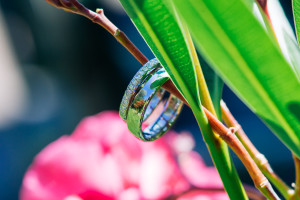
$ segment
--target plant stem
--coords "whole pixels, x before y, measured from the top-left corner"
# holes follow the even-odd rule
[[[295,188],[293,198],[292,196],[291,200],[300,200],[300,159],[294,155],[293,155],[295,166],[296,179],[295,182]]]
[[[211,126],[219,135],[231,148],[236,154],[240,159],[246,168],[250,175],[255,185],[268,199],[272,199],[276,200],[280,199],[274,191],[266,177],[265,177],[247,151],[243,145],[233,132],[236,132],[236,128],[232,127],[228,129],[210,113],[207,109],[203,108]]]
[[[266,12],[267,0],[257,0],[258,3],[261,7],[264,12]]]
[[[251,157],[255,162],[264,175],[268,178],[286,199],[289,199],[293,193],[293,191],[290,187],[286,185],[282,179],[273,171],[265,156],[258,151],[247,136],[239,124],[233,116],[227,107],[224,101],[221,101],[221,104],[222,118],[227,126],[230,127],[237,127],[237,131],[235,133],[237,137],[241,142]]]
[[[106,29],[109,33],[113,35],[117,41],[121,43],[135,58],[143,65],[149,61],[129,39],[126,35],[111,22],[104,14],[104,13],[103,9],[97,9],[96,12],[91,11],[81,4],[76,0],[48,0],[46,1],[58,8],[62,8],[66,11],[78,14],[83,16],[89,19],[93,22],[96,23]]]
[[[205,117],[205,113],[193,110],[194,114],[199,125],[201,129],[202,135],[205,142],[211,155],[213,161],[216,167],[222,180],[224,187],[228,194],[231,199],[247,199],[247,196],[245,190],[242,185],[234,165],[231,159],[229,150],[227,144],[222,140],[211,126]],[[214,117],[218,118],[217,117],[205,79],[199,61],[192,39],[186,26],[184,26],[185,31],[188,44],[190,48],[190,52],[192,57],[197,79],[197,85],[201,100],[202,110],[204,110],[204,106]]]
[[[251,177],[254,182],[255,186],[269,199],[279,199],[279,198],[272,188],[270,184],[266,178],[262,173],[252,158],[251,159],[250,153],[253,155],[261,155],[256,149],[250,141],[248,140],[249,145],[245,145],[241,143],[239,139],[232,132],[228,132],[233,130],[233,128],[229,129],[224,126],[217,118],[204,107],[202,105],[202,108],[204,111],[212,128],[231,148],[238,156],[245,166]],[[167,90],[175,95],[186,103],[184,99],[176,89],[172,86],[172,82],[168,82],[164,85]],[[255,149],[258,154],[251,151],[248,153],[248,149]],[[261,156],[260,156],[255,160],[260,162],[258,163],[264,163],[260,161]],[[268,165],[262,165],[264,167],[268,167],[265,169],[269,171]],[[291,191],[287,185],[287,191]],[[232,127],[236,127],[234,124]],[[241,141],[247,141],[246,139]],[[249,146],[253,146],[252,148]],[[276,174],[275,175],[276,178]]]
[[[129,39],[124,32],[123,32],[119,29],[117,29],[116,33],[114,35],[117,40],[135,57],[142,65],[146,64],[148,61],[148,60],[139,50]]]

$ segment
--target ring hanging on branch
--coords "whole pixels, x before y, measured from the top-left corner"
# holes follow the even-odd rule
[[[145,64],[137,73],[132,80],[126,90],[122,100],[119,112],[121,117],[126,121],[129,130],[138,138],[144,141],[152,141],[162,136],[173,125],[181,111],[184,103],[171,93],[166,102],[164,103],[163,99],[165,91],[161,86],[169,79],[167,72],[162,67],[157,59],[152,59]],[[159,104],[163,105],[160,109],[161,112],[155,120],[154,118],[150,115],[158,110]]]

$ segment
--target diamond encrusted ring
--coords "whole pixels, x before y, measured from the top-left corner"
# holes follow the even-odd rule
[[[166,72],[162,67],[157,59],[152,59],[145,64],[137,73],[132,80],[126,90],[121,103],[119,112],[121,117],[126,121],[128,128],[135,136],[144,141],[152,141],[162,136],[170,128],[177,118],[183,106],[183,102],[173,95],[171,93],[166,101],[163,101],[165,90],[160,87],[170,78]]]

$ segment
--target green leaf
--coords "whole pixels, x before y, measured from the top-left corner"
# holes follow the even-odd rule
[[[294,19],[296,34],[298,39],[298,43],[300,46],[299,36],[300,38],[300,0],[292,0],[293,11]]]
[[[150,87],[151,89],[156,88],[159,86],[163,85],[163,83],[165,83],[168,79],[169,81],[169,77],[162,77],[158,76],[158,78],[154,81],[151,83]]]
[[[176,12],[173,8],[171,1],[157,0],[120,0],[126,11],[154,53],[168,73],[176,86],[187,100],[193,111],[200,126],[206,142],[210,150],[213,159],[219,172],[225,187],[231,199],[235,199],[242,200],[247,198],[230,157],[227,145],[221,140],[215,137],[201,108],[197,78],[195,66],[195,56],[192,55],[192,51],[194,47],[190,44],[190,37],[184,24],[182,24]]]
[[[300,17],[300,1],[298,0],[293,0],[293,10],[296,33],[298,40],[298,44],[294,34],[293,29],[288,25],[290,25],[282,10],[280,6],[276,6],[274,9],[273,13],[274,19],[273,18],[274,23],[278,20],[277,16],[275,12],[280,13],[281,15],[281,23],[279,23],[278,29],[282,31],[283,39],[285,41],[286,45],[285,44],[287,50],[286,51],[287,56],[293,68],[297,75],[299,80],[300,80],[300,60],[299,53],[300,55],[299,45],[299,41]],[[279,4],[278,0],[275,2]]]
[[[199,56],[199,60],[201,64],[201,66],[210,95],[216,112],[219,119],[221,119],[221,112],[220,103],[222,96],[223,87],[224,83],[220,77],[215,73],[211,67],[204,59],[200,54]]]
[[[273,37],[259,21],[253,12],[253,7],[256,3],[250,0],[234,0],[230,1],[224,0],[213,1],[197,0],[174,0],[175,5],[187,24],[202,54],[212,65],[224,81],[248,106],[255,113],[256,113],[295,154],[300,158],[300,86],[299,81],[291,65],[287,62]]]
[[[172,16],[169,9],[164,5],[162,0],[154,0],[152,1],[148,0],[144,1],[138,0],[120,0],[123,6],[134,23],[152,50],[155,55],[159,60],[170,76],[173,82],[183,95],[192,107],[200,107],[200,100],[198,93],[196,78],[193,62],[191,58],[189,47],[186,42],[184,30],[178,19]]]
[[[300,80],[300,56],[299,58],[300,51],[295,37],[294,32],[290,25],[278,0],[273,0],[269,2],[268,1],[268,6],[267,6],[269,18],[271,22],[272,27],[283,54],[289,63],[296,74],[299,80]]]

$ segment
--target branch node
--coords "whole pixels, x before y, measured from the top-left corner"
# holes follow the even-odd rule
[[[229,126],[228,131],[226,135],[227,136],[231,134],[235,134],[235,133],[238,129],[238,127],[230,127]]]
[[[259,165],[263,165],[268,164],[268,160],[266,158],[263,154],[260,153],[256,155],[255,158],[259,164]]]
[[[97,18],[100,17],[96,14],[91,16],[91,20],[93,23],[97,23]]]
[[[96,11],[96,13],[101,14],[99,15],[104,14],[104,10],[102,9],[97,8]]]
[[[264,177],[264,179],[259,185],[260,189],[261,188],[268,186],[270,184],[268,180]]]
[[[235,124],[235,129],[236,129],[235,133],[241,129],[241,125],[237,124]]]

